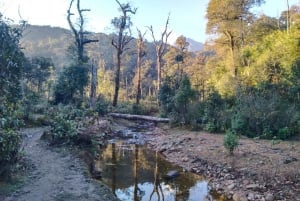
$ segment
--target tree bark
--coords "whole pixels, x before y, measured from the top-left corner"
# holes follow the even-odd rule
[[[95,62],[95,60],[92,60],[91,65],[91,75],[92,73],[91,82],[91,86],[90,99],[90,103],[92,108],[95,108],[95,104],[97,95],[98,76],[98,67]]]
[[[142,57],[146,56],[145,55],[144,46],[143,36],[144,38],[145,32],[144,35],[142,35],[140,30],[138,29],[137,29],[138,33],[137,48],[137,56],[138,54],[137,61],[137,75],[138,79],[137,84],[136,104],[138,105],[140,103],[141,95],[141,75]]]

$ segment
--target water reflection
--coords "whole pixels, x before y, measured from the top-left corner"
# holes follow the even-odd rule
[[[127,144],[123,142],[118,142],[109,144],[103,152],[101,158],[103,173],[102,181],[110,186],[112,190],[119,199],[123,201],[200,201],[204,201],[209,192],[206,181],[202,180],[201,176],[189,173],[180,173],[179,177],[169,180],[164,177],[170,170],[176,170],[180,171],[181,168],[177,167],[166,161],[158,154],[142,146]]]

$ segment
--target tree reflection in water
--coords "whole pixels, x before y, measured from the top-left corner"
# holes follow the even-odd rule
[[[162,201],[164,201],[164,196],[162,188],[160,182],[158,171],[158,152],[156,151],[155,161],[154,176],[153,190],[150,196],[150,201],[152,201],[152,196],[153,198],[154,193],[156,193],[158,199],[156,200],[159,201],[160,201],[160,194],[162,197]]]
[[[180,176],[173,180],[167,180],[163,177],[171,170],[180,169],[167,161],[158,153],[152,151],[141,145],[128,144],[125,142],[117,142],[107,145],[107,148],[102,151],[101,158],[101,162],[103,165],[103,174],[102,181],[111,187],[112,190],[121,201],[200,201],[204,201],[205,197],[210,194],[205,180],[204,182],[201,177],[197,175],[189,173],[181,173]]]

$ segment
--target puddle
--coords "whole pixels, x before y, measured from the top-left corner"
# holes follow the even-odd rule
[[[206,181],[200,176],[195,174],[182,171],[182,168],[175,166],[166,160],[160,155],[148,149],[144,145],[132,144],[129,138],[125,140],[116,140],[106,146],[96,164],[103,170],[101,180],[109,186],[117,197],[122,201],[178,201],[205,201],[210,200],[225,201],[225,199],[210,192]],[[166,178],[167,173],[171,173],[174,178]]]

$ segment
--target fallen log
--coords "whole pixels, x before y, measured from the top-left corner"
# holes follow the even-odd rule
[[[163,118],[150,116],[142,115],[125,114],[119,113],[109,113],[109,115],[115,118],[121,118],[131,120],[142,120],[155,122],[162,123],[168,123],[170,121],[169,118]]]

